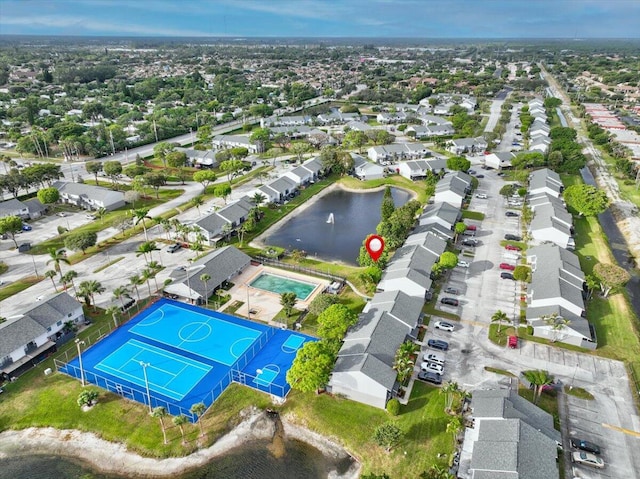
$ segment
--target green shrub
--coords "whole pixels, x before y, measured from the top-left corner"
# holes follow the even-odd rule
[[[389,400],[386,406],[386,409],[389,414],[393,416],[397,416],[400,412],[400,404],[398,399],[394,398],[390,400]]]

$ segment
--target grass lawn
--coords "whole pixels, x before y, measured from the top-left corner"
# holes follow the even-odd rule
[[[467,210],[463,210],[462,213],[462,218],[465,219],[470,219],[483,221],[485,217],[484,213],[480,212],[471,211]]]
[[[518,334],[514,327],[510,326],[505,322],[501,325],[494,323],[490,324],[488,336],[489,340],[498,345],[506,348],[508,337],[513,335],[518,336]],[[500,332],[498,332],[499,327],[501,327]]]
[[[14,295],[43,280],[43,276],[30,276],[9,284],[1,288],[0,289],[0,302]]]

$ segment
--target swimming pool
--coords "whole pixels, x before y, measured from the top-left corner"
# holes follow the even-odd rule
[[[258,277],[251,282],[249,286],[259,289],[279,294],[286,292],[295,292],[298,299],[303,301],[306,300],[313,291],[319,284],[300,281],[289,278],[268,273],[261,273]]]

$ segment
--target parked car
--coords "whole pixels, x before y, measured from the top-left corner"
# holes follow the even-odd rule
[[[522,239],[520,236],[512,234],[505,234],[504,237],[505,240],[516,241],[521,241]]]
[[[93,214],[87,213],[89,214],[85,214],[85,218],[92,220],[95,220],[96,218],[97,217]]]
[[[497,175],[498,176],[503,177],[501,176],[505,176],[505,173],[501,171],[502,172],[498,172]]]
[[[32,229],[31,225],[24,223],[22,225],[22,231],[31,231]]]
[[[455,298],[443,297],[440,302],[443,304],[454,306],[458,306],[459,305],[459,301]]]
[[[591,442],[584,440],[576,438],[572,438],[570,441],[571,446],[578,449],[594,454],[600,454],[601,451],[599,446]]]
[[[605,467],[604,461],[599,457],[591,453],[583,451],[576,451],[572,453],[571,458],[572,462],[574,463],[586,465],[592,467],[601,469]]]
[[[508,263],[500,263],[499,266],[500,269],[512,271],[515,270],[515,266]]]
[[[520,247],[516,245],[507,244],[505,247],[506,250],[513,251],[521,251],[521,247]]]
[[[423,362],[420,366],[421,370],[438,374],[442,374],[444,373],[444,369],[443,365],[435,363],[429,362]]]
[[[59,212],[55,214],[58,216],[61,217],[65,217],[68,215],[64,212]]]
[[[179,250],[182,246],[180,243],[177,243],[173,244],[168,247],[167,248],[167,252],[172,253],[173,253]]]
[[[521,257],[520,253],[516,252],[512,252],[510,251],[506,253],[505,252],[504,257],[505,259],[512,260],[516,261],[520,259]]]
[[[454,325],[451,323],[444,321],[438,321],[434,323],[434,328],[446,331],[453,332],[454,330]]]
[[[457,289],[452,287],[448,287],[446,288],[445,288],[444,292],[448,294],[458,295],[460,294],[460,290]]]
[[[417,376],[418,379],[435,385],[439,385],[442,384],[442,378],[440,374],[427,371],[420,371]]]
[[[470,263],[469,262],[460,260],[459,262],[458,260],[457,266],[464,267],[464,268],[468,268],[470,265]]]
[[[513,280],[515,279],[512,273],[508,272],[501,272],[500,276],[502,280],[503,279],[509,279]]]
[[[474,175],[476,172],[475,170],[471,169],[470,169],[466,172],[470,175]]]
[[[461,241],[461,243],[462,245],[467,246],[474,247],[478,244],[478,240],[474,238],[466,238]]]
[[[477,194],[476,193],[475,197],[481,199],[486,199],[489,197],[485,194],[481,193]]]
[[[472,231],[476,231],[477,230],[477,226],[475,225],[466,225],[466,230]]]
[[[476,175],[476,178],[481,179],[479,178],[484,178],[484,175],[483,174],[480,174]]]
[[[518,337],[516,336],[509,336],[508,339],[508,347],[511,349],[516,349],[518,345]]]
[[[428,352],[423,355],[423,360],[426,361],[435,363],[440,364],[444,364],[445,362],[444,356],[440,353],[430,352]]]
[[[511,211],[507,211],[505,214],[506,217],[517,217],[519,216],[518,213]]]
[[[449,347],[449,344],[445,341],[440,340],[436,339],[430,339],[427,341],[427,345],[431,348],[443,351],[447,351]]]

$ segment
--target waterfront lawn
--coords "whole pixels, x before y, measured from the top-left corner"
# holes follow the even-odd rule
[[[363,464],[364,472],[386,473],[391,477],[418,477],[433,464],[445,464],[446,459],[438,459],[439,452],[450,456],[453,446],[451,433],[445,433],[449,417],[444,413],[445,397],[438,389],[416,380],[408,405],[402,407],[400,415],[394,418],[384,411],[345,399],[328,395],[304,394],[292,391],[284,408],[296,416],[296,421],[310,429],[335,440],[341,444]],[[374,443],[372,438],[375,428],[388,421],[393,421],[401,428],[404,434],[400,443],[389,454]]]

